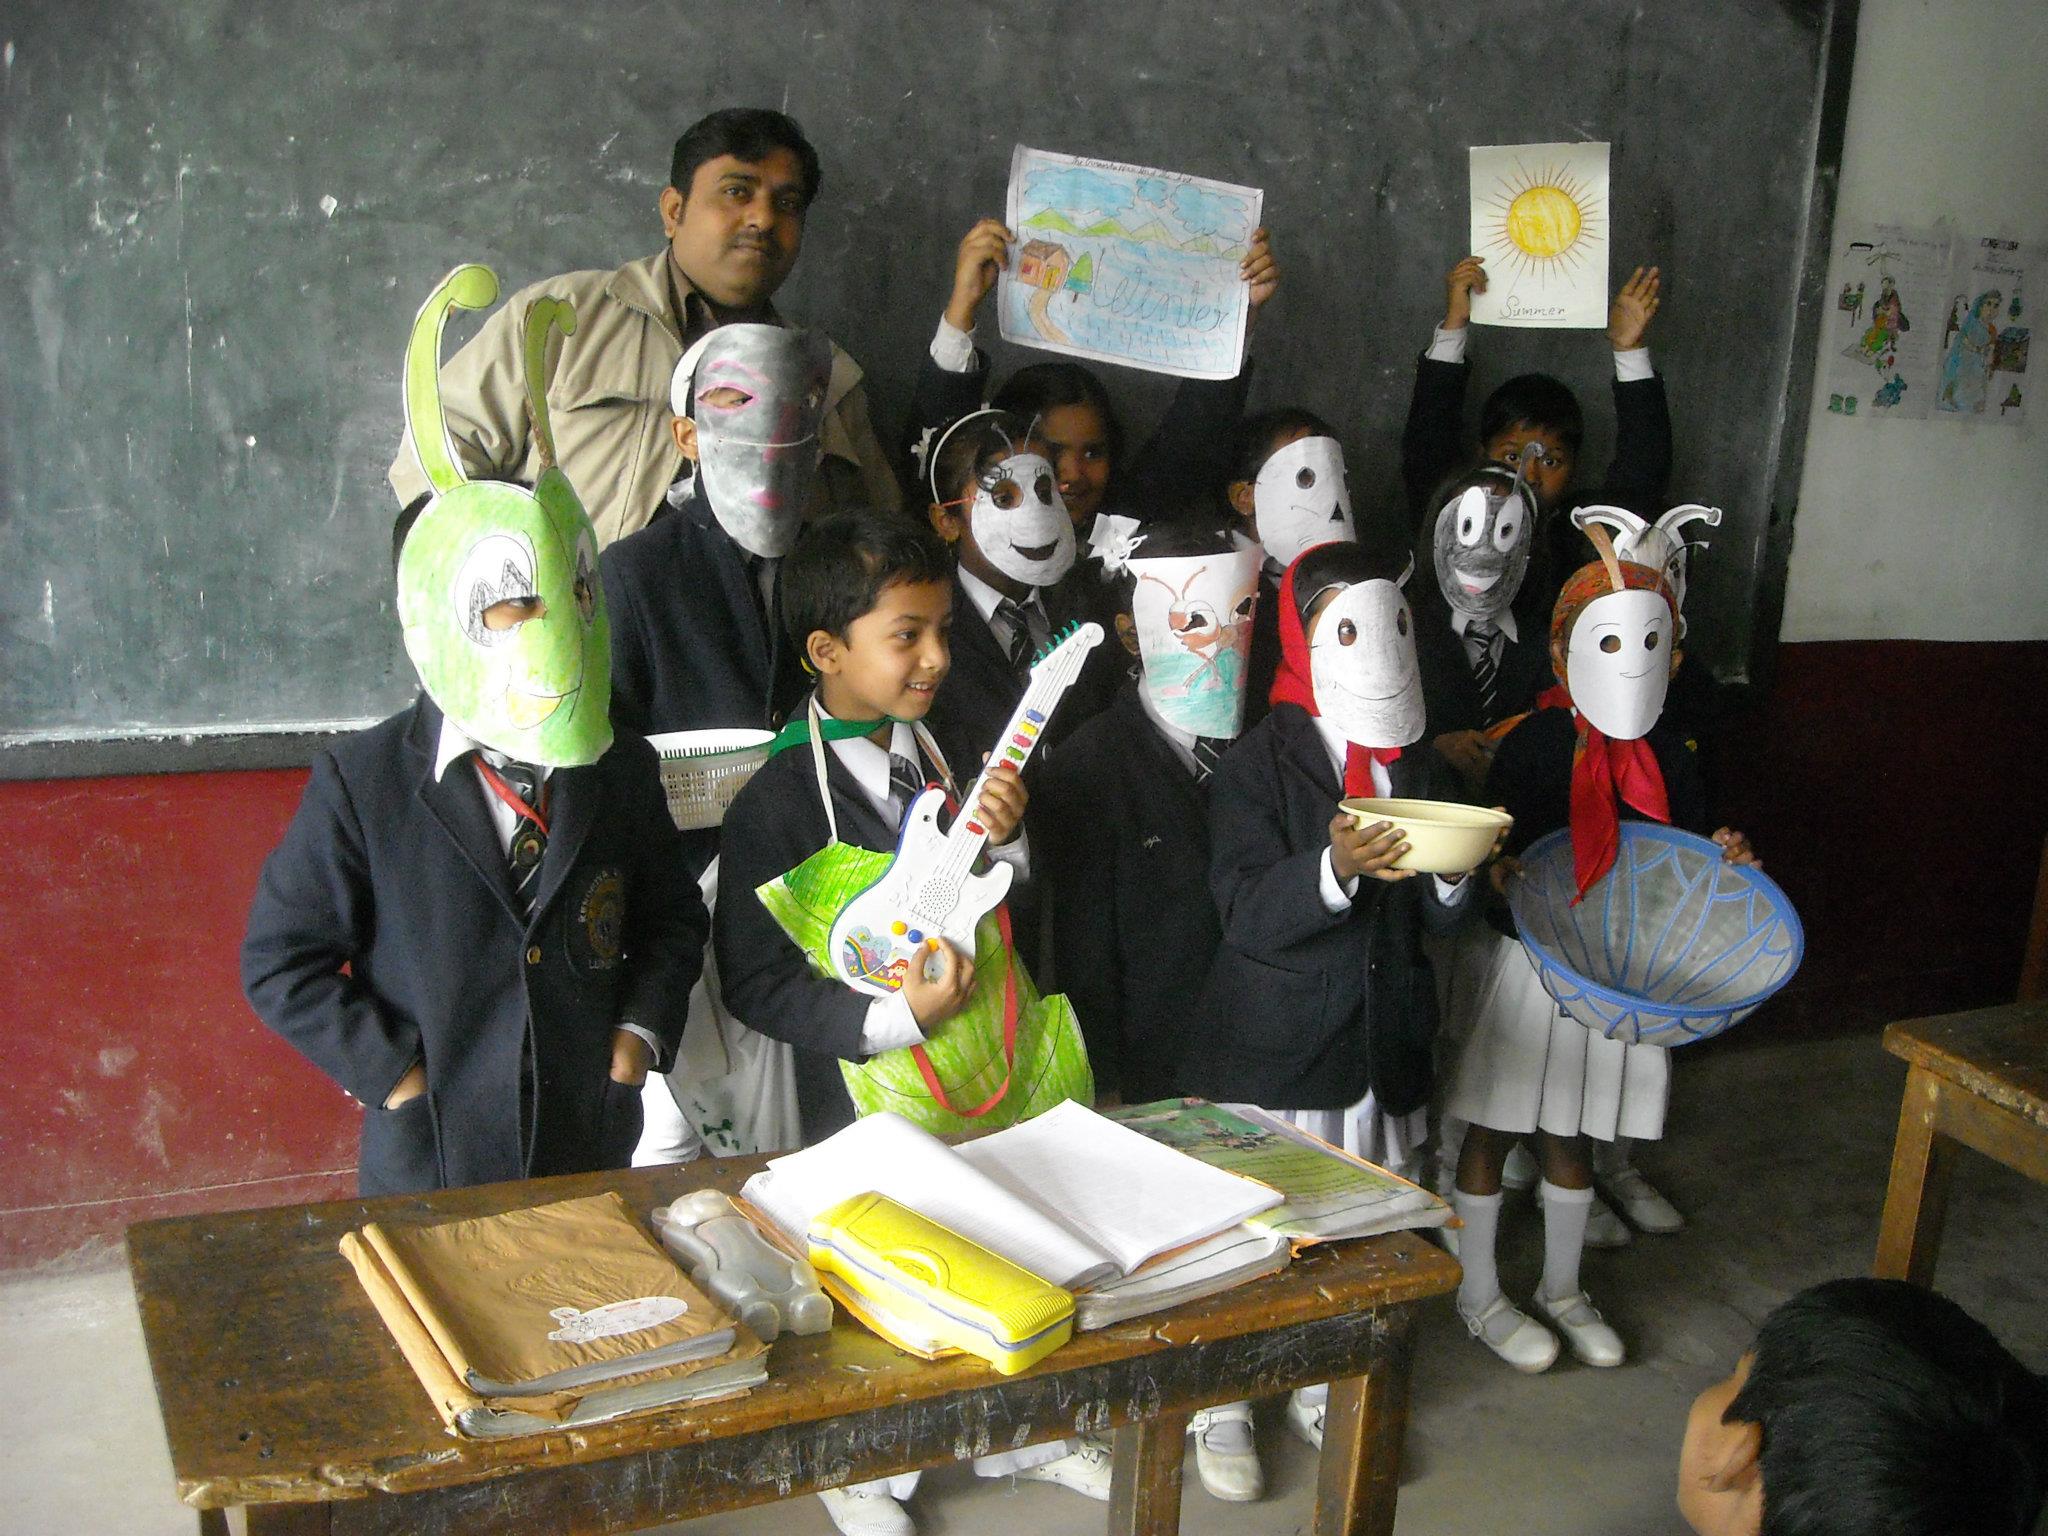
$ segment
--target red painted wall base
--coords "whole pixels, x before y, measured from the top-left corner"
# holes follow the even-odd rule
[[[337,1197],[351,1191],[359,1111],[344,1094],[254,1019],[239,993],[237,951],[257,873],[297,803],[302,770],[0,784],[0,878],[8,895],[0,980],[6,1070],[0,1073],[0,1267],[20,1267],[107,1245],[133,1220],[178,1212]],[[1843,643],[1783,646],[1773,696],[1722,734],[1716,759],[1728,821],[1747,830],[1799,909],[1809,937],[1805,968],[1783,995],[1728,1040],[1760,1042],[1775,1032],[1865,1030],[1893,1018],[1990,1003],[2013,993],[2048,807],[2048,644]]]

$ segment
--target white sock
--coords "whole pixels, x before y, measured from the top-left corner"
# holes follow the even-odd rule
[[[1480,1195],[1453,1188],[1452,1206],[1464,1225],[1459,1235],[1458,1257],[1464,1270],[1458,1293],[1458,1305],[1465,1313],[1476,1315],[1502,1294],[1497,1270],[1496,1245],[1502,1194]]]
[[[1593,1195],[1593,1189],[1567,1189],[1540,1179],[1537,1190],[1544,1216],[1544,1264],[1538,1295],[1555,1302],[1580,1292],[1580,1263]]]

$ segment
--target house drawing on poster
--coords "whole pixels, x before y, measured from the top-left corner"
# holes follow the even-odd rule
[[[1049,290],[1057,290],[1066,279],[1073,260],[1065,249],[1054,241],[1035,239],[1023,244],[1018,253],[1017,281],[1028,287]]]

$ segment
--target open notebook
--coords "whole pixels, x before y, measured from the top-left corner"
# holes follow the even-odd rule
[[[1156,1256],[1223,1235],[1282,1198],[1271,1188],[1186,1156],[1070,1101],[1002,1132],[952,1147],[891,1113],[871,1115],[811,1148],[775,1159],[743,1189],[747,1201],[799,1245],[816,1213],[853,1194],[878,1191],[1062,1288],[1079,1291],[1123,1280]],[[1247,1261],[1252,1257],[1238,1240],[1229,1250]]]

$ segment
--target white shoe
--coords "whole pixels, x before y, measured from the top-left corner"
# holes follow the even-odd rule
[[[868,1483],[842,1488],[820,1490],[818,1494],[835,1528],[846,1536],[915,1536],[915,1526],[908,1512],[880,1486]]]
[[[1111,1477],[1111,1456],[1108,1448],[1095,1440],[1082,1438],[1073,1452],[1051,1461],[1017,1472],[1019,1477],[1047,1482],[1070,1489],[1098,1502],[1106,1502],[1110,1499]]]
[[[1629,1222],[1647,1234],[1668,1234],[1681,1230],[1685,1224],[1683,1215],[1634,1167],[1624,1167],[1611,1177],[1602,1180],[1607,1195],[1618,1203]]]
[[[1500,1295],[1476,1314],[1470,1313],[1460,1304],[1458,1310],[1470,1333],[1515,1370],[1528,1374],[1542,1373],[1554,1363],[1559,1353],[1559,1341],[1550,1331],[1512,1305],[1504,1295]]]
[[[1539,1170],[1535,1159],[1524,1144],[1517,1142],[1510,1150],[1503,1164],[1501,1182],[1504,1189],[1520,1192],[1533,1188],[1539,1178]]]
[[[1190,1418],[1189,1428],[1194,1437],[1196,1466],[1203,1487],[1214,1497],[1225,1502],[1255,1502],[1264,1495],[1264,1480],[1252,1433],[1251,1406],[1246,1401],[1196,1411]]]
[[[1633,1233],[1610,1206],[1596,1194],[1591,1202],[1583,1245],[1589,1248],[1609,1250],[1627,1247],[1633,1240]]]
[[[1290,1393],[1285,1415],[1288,1425],[1300,1438],[1320,1452],[1323,1444],[1326,1402],[1305,1399],[1301,1390]]]
[[[1575,1357],[1586,1365],[1602,1368],[1616,1367],[1624,1363],[1627,1353],[1616,1331],[1606,1323],[1585,1292],[1581,1291],[1571,1296],[1554,1301],[1538,1294],[1533,1303],[1560,1331]]]

